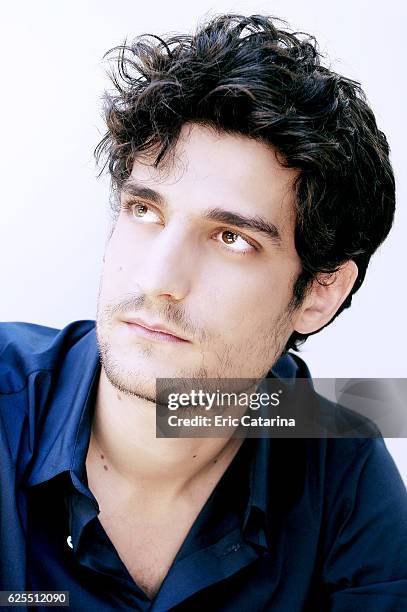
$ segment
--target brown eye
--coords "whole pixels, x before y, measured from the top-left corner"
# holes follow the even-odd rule
[[[225,243],[230,244],[234,244],[239,237],[239,235],[231,231],[227,230],[222,232],[222,239]]]
[[[220,230],[217,235],[217,240],[221,242],[224,247],[231,252],[237,253],[242,255],[248,253],[256,251],[256,248],[244,237],[242,235],[231,230]]]
[[[138,223],[149,224],[161,224],[161,220],[159,215],[156,210],[151,207],[147,204],[140,202],[131,204],[128,210],[132,217],[134,222]]]
[[[133,206],[133,215],[138,217],[142,217],[147,213],[148,209],[148,207],[144,204],[137,204]]]

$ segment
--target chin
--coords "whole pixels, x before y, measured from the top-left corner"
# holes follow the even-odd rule
[[[112,386],[126,395],[139,397],[152,402],[156,402],[156,381],[154,377],[149,377],[144,374],[138,374],[130,372],[121,368],[117,368],[117,364],[113,367],[108,363],[103,362],[103,368],[107,378]]]

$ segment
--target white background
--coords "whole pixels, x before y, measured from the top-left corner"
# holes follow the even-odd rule
[[[108,182],[106,178],[97,180],[92,153],[104,130],[100,109],[102,93],[107,84],[102,56],[106,50],[137,34],[191,31],[202,16],[223,12],[266,13],[286,19],[292,27],[315,34],[333,69],[362,82],[379,124],[389,139],[398,190],[398,207],[395,225],[388,239],[373,258],[364,284],[354,298],[352,307],[327,329],[307,341],[301,352],[314,377],[407,377],[405,316],[406,310],[406,251],[407,229],[405,153],[406,132],[405,125],[406,74],[405,27],[407,11],[405,1],[342,0],[336,3],[323,0],[285,0],[250,2],[171,2],[160,0],[143,3],[132,0],[35,0],[3,3],[0,17],[1,79],[0,111],[1,123],[0,167],[1,171],[0,245],[1,279],[0,320],[19,320],[60,327],[75,319],[94,318],[101,259],[105,241],[108,204]],[[403,476],[407,482],[406,439],[387,439],[387,443]]]

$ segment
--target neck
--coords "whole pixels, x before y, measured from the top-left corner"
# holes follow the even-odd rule
[[[106,478],[110,480],[113,478],[132,495],[141,492],[159,492],[160,497],[175,498],[200,482],[208,484],[217,482],[235,456],[243,440],[236,438],[156,438],[156,416],[154,403],[135,396],[126,395],[112,386],[102,367],[97,393],[95,411],[87,461],[99,465],[99,470],[105,470]]]

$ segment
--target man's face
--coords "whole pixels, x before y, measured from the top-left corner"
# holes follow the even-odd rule
[[[122,391],[155,400],[155,378],[262,378],[278,358],[294,328],[288,305],[292,296],[293,284],[301,269],[300,262],[294,246],[293,182],[297,173],[280,165],[271,149],[260,143],[238,135],[216,134],[208,128],[190,124],[184,126],[176,148],[175,162],[162,169],[153,168],[151,160],[137,158],[121,193],[121,209],[106,250],[97,312],[97,333],[104,370],[111,383]],[[145,330],[164,327],[174,335]]]

